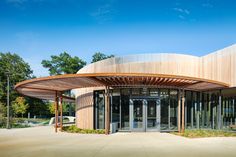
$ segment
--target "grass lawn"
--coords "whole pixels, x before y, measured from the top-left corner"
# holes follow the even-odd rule
[[[190,138],[194,138],[209,137],[236,137],[236,132],[231,132],[219,130],[185,130],[185,132],[183,133],[174,132],[170,134],[172,134],[182,136]]]

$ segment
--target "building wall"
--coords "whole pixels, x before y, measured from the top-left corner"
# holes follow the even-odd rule
[[[232,87],[236,87],[236,45],[234,45],[223,49],[201,57],[192,56],[188,55],[167,53],[149,54],[141,54],[110,58],[105,60],[88,65],[77,72],[79,73],[136,73],[157,74],[170,75],[184,77],[190,77],[195,78],[199,80],[204,79],[221,82],[227,84]]]
[[[236,87],[236,45],[231,46],[210,54],[201,57],[179,54],[160,53],[158,54],[142,54],[111,58],[94,63],[86,66],[77,72],[79,73],[140,73],[155,74],[174,75],[184,77],[192,77],[198,79],[206,79],[214,81],[217,81],[228,84],[232,87]],[[97,90],[102,88],[85,88],[83,89],[76,89],[76,110],[77,126],[80,128],[84,128],[93,129],[93,90]]]
[[[94,120],[94,116],[93,114],[94,110],[93,106],[94,104],[93,95],[93,91],[96,90],[100,90],[105,88],[100,87],[96,88],[92,87],[94,88],[86,88],[78,89],[74,90],[76,97],[76,108],[75,106],[76,112],[76,123],[77,127],[84,129],[93,129],[94,123],[93,118]]]
[[[232,87],[236,87],[236,45],[233,45],[233,46],[222,49],[202,57],[201,56],[202,68],[202,76],[200,77],[206,78],[210,78],[210,79],[219,81],[224,82],[228,84]]]

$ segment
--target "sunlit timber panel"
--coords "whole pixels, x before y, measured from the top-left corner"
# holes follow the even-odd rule
[[[93,116],[94,110],[93,103],[94,105],[93,92],[94,90],[98,90],[105,89],[102,87],[92,87],[90,88],[85,88],[77,89],[75,90],[75,94],[79,96],[76,97],[76,123],[79,128],[88,129],[93,129],[93,122],[94,114]]]
[[[203,79],[212,80],[225,83],[232,87],[236,86],[236,44],[205,56],[201,57],[179,54],[160,53],[156,54],[142,54],[111,58],[98,62],[88,65],[81,69],[78,73],[130,73],[157,74],[161,74],[191,77],[196,78]]]

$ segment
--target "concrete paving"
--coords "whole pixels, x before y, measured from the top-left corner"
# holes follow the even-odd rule
[[[54,133],[54,128],[46,126],[48,127],[39,127],[20,129],[14,129],[8,130],[4,129],[0,129],[0,157],[73,157],[132,157],[130,156],[137,157],[176,157],[180,156],[193,157],[223,157],[236,157],[236,137],[206,138],[190,139],[173,135],[166,133],[158,133],[154,132],[142,133],[118,133],[107,136],[105,135],[80,134],[62,133]]]

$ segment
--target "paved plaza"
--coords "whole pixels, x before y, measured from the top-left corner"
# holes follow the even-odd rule
[[[14,129],[8,130],[4,129],[0,129],[0,157],[71,157],[121,157],[159,157],[176,157],[180,156],[193,157],[223,157],[236,157],[236,137],[230,137],[206,138],[190,139],[165,133],[150,132],[146,133],[118,133],[107,136],[105,135],[78,134],[64,133],[54,133],[53,127],[39,127],[20,129]]]

